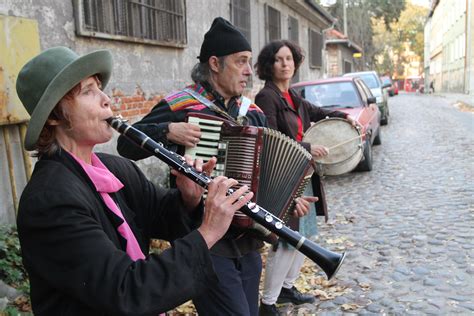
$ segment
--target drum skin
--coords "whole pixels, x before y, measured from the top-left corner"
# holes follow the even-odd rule
[[[312,125],[306,132],[303,138],[303,142],[311,143],[313,145],[322,145],[329,149],[328,155],[321,157],[312,157],[316,165],[316,171],[320,176],[327,175],[340,175],[352,171],[359,163],[363,156],[363,149],[362,138],[358,129],[351,125],[347,120],[340,118],[327,118]]]

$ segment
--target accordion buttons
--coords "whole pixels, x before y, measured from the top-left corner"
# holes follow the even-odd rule
[[[281,229],[283,226],[282,222],[278,221],[279,222],[276,222],[275,226],[277,229]]]
[[[273,221],[273,217],[271,215],[267,214],[265,217],[265,220],[270,223],[271,222]]]

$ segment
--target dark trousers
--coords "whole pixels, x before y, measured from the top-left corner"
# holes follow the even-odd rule
[[[258,251],[253,251],[240,258],[229,258],[213,255],[211,256],[215,270],[219,280],[218,285],[207,291],[193,301],[200,316],[233,315],[254,316],[258,316],[259,284],[262,267],[261,257]]]

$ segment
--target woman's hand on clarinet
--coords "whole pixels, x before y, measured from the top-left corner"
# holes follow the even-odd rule
[[[245,185],[240,188],[229,195],[226,194],[230,188],[238,183],[236,180],[227,178],[222,176],[220,176],[213,179],[213,180],[208,187],[208,192],[205,204],[205,208],[203,221],[201,225],[198,229],[201,234],[207,243],[208,248],[211,248],[218,240],[222,238],[227,231],[232,221],[235,212],[244,206],[253,196],[252,192],[245,194],[249,188]]]
[[[324,146],[320,145],[312,144],[311,147],[311,153],[313,157],[320,157],[328,155],[329,150]]]
[[[296,205],[295,207],[294,214],[292,214],[296,217],[302,217],[308,214],[310,209],[310,203],[313,203],[319,201],[318,197],[310,196],[304,196],[300,197],[295,200]]]
[[[183,145],[186,147],[195,147],[198,142],[200,141],[201,133],[200,127],[194,124],[187,123],[183,122],[177,123],[171,123],[167,126],[169,131],[166,136],[168,140],[176,144]]]
[[[185,175],[173,169],[172,168],[171,173],[176,176],[176,187],[180,190],[182,198],[185,204],[188,208],[193,209],[198,205],[204,192],[204,188],[203,188],[195,182],[186,177]],[[216,164],[217,160],[214,156],[206,163],[204,165],[202,159],[197,159],[194,161],[189,155],[185,155],[184,157],[187,164],[194,167],[198,172],[203,172],[207,175],[211,174]]]

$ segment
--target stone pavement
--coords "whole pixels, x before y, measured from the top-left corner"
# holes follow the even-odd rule
[[[468,108],[472,111],[474,111],[474,95],[463,94],[459,93],[436,93],[431,96],[436,97],[444,98],[448,103],[457,107],[463,107],[463,106]]]
[[[389,99],[391,121],[382,130],[382,145],[374,147],[374,169],[370,172],[357,172],[324,179],[330,214],[330,224],[318,224],[320,233],[319,242],[322,246],[340,252],[345,249],[348,254],[344,264],[336,277],[335,285],[346,287],[346,291],[334,299],[326,300],[319,294],[317,285],[308,290],[318,296],[316,304],[296,307],[285,305],[279,307],[284,314],[301,315],[315,314],[322,315],[474,315],[474,113],[461,111],[452,106],[453,96],[443,97],[437,95],[401,94]]]

